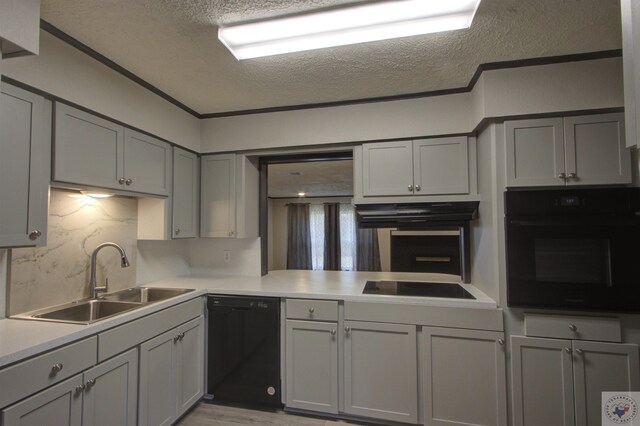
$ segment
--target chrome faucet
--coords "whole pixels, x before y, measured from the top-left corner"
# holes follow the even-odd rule
[[[97,292],[105,292],[108,290],[107,285],[101,286],[97,286],[96,272],[97,266],[97,255],[100,250],[105,247],[112,247],[116,248],[119,252],[121,257],[121,267],[124,268],[128,267],[130,265],[125,252],[118,244],[111,242],[106,242],[97,246],[92,253],[91,258],[90,289],[90,298],[93,299],[96,297]]]

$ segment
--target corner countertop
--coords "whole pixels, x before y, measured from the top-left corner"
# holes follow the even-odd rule
[[[358,301],[463,308],[497,309],[497,303],[472,284],[460,284],[477,299],[452,299],[408,296],[364,295],[362,291],[367,280],[385,280],[455,282],[450,276],[435,274],[376,272],[304,271],[274,271],[263,277],[213,275],[209,273],[199,273],[147,283],[142,286],[189,288],[197,290],[161,302],[150,305],[87,325],[80,325],[61,323],[14,319],[0,319],[0,368],[117,326],[188,300],[208,294],[241,295],[288,298],[327,299],[350,301]]]

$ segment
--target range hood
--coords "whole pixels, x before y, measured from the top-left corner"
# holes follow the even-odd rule
[[[366,204],[356,205],[356,217],[359,228],[417,228],[439,226],[444,226],[463,223],[475,219],[477,216],[479,201],[460,201],[455,202],[410,203],[398,204]]]

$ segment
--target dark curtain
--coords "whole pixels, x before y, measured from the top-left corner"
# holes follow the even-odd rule
[[[357,264],[356,271],[381,271],[380,254],[377,229],[356,229],[357,246],[356,251]]]
[[[324,210],[324,263],[323,270],[341,270],[340,228],[340,207],[339,203],[324,203]]]
[[[309,212],[309,204],[288,204],[287,255],[287,269],[295,269],[312,270],[311,242]]]

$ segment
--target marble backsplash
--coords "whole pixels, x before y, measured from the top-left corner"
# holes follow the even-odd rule
[[[137,199],[118,197],[103,199],[93,199],[76,193],[52,189],[50,202],[47,246],[40,248],[22,248],[12,250],[11,269],[9,288],[9,314],[14,314],[84,298],[89,296],[90,255],[96,246],[107,241],[115,242],[124,248],[130,262],[130,267],[121,269],[118,251],[108,247],[102,250],[98,256],[97,276],[99,286],[108,280],[109,292],[134,286],[136,282],[137,232]]]

